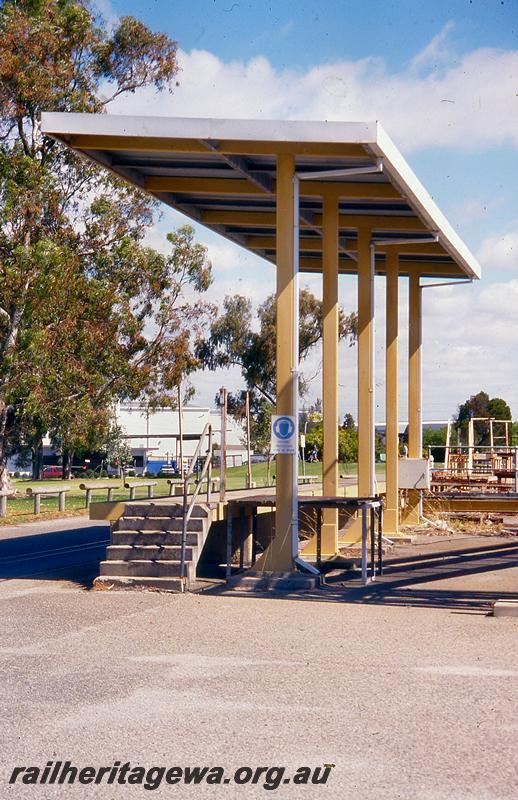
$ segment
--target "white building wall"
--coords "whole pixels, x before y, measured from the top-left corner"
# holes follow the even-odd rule
[[[177,459],[179,455],[179,415],[177,410],[168,408],[148,412],[147,407],[137,403],[119,404],[116,413],[117,422],[129,437],[132,449],[140,454],[144,451],[148,451],[148,457],[164,459]],[[182,413],[183,423],[183,450],[184,458],[190,458],[194,453],[198,442],[198,438],[207,423],[212,423],[214,444],[220,445],[221,439],[221,411],[203,407],[185,406]],[[227,416],[227,441],[229,465],[244,463],[246,459],[246,448],[243,443],[244,433],[242,426],[231,418]]]

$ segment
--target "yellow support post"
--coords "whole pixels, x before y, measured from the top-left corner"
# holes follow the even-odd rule
[[[277,414],[291,415],[293,407],[293,369],[297,366],[293,363],[294,347],[293,334],[295,310],[294,303],[294,191],[295,158],[290,154],[284,154],[277,157],[277,329],[276,333],[277,371]],[[259,571],[291,571],[293,566],[292,541],[292,518],[294,497],[293,474],[293,459],[297,459],[297,455],[279,454],[276,458],[276,492],[275,537],[266,551],[257,563],[255,569]]]
[[[411,275],[409,279],[409,350],[408,373],[408,453],[410,458],[422,458],[422,390],[421,386],[422,316],[422,295],[419,275]],[[420,490],[408,490],[407,505],[405,509],[404,520],[406,524],[418,524],[420,520]]]
[[[373,362],[374,352],[374,276],[370,244],[371,231],[367,228],[358,228],[358,235],[358,496],[370,496],[374,491],[374,410],[373,406],[374,390],[374,366]]]
[[[337,196],[323,196],[323,203],[323,430],[323,496],[337,496],[339,485],[338,446],[338,351],[339,329],[338,278],[339,203]],[[322,555],[332,555],[338,554],[338,511],[334,509],[324,509],[322,529]]]
[[[384,514],[384,532],[389,535],[398,533],[398,524],[399,520],[398,473],[399,447],[398,428],[398,321],[399,304],[398,289],[399,273],[399,258],[397,250],[389,247],[386,259],[386,504]]]

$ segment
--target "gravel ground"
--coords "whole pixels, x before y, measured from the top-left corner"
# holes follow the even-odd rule
[[[215,797],[341,798],[423,800],[513,800],[518,796],[516,737],[518,730],[518,620],[488,617],[479,611],[458,613],[445,608],[354,604],[273,597],[268,598],[84,591],[71,584],[24,580],[0,584],[1,632],[2,766],[0,770],[0,796],[8,798],[64,798]],[[283,784],[272,792],[259,785],[164,785],[153,791],[129,785],[9,786],[8,779],[14,766],[43,765],[49,760],[68,760],[83,766],[111,765],[116,760],[149,766],[224,766],[230,775],[238,766],[318,766],[335,763],[326,787]]]

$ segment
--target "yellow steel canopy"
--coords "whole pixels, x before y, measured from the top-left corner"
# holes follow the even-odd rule
[[[384,275],[386,247],[397,243],[400,275],[419,274],[424,277],[479,278],[481,267],[438,208],[379,123],[273,121],[121,116],[100,114],[43,113],[41,130],[189,217],[271,262],[276,262],[276,158],[281,153],[294,153],[297,173],[300,178],[300,272],[322,272],[322,207],[324,195],[339,197],[339,273],[356,274],[357,229],[370,228],[375,246],[375,270]]]

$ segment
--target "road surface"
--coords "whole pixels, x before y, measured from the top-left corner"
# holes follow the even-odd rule
[[[0,529],[0,582],[12,579],[74,580],[90,582],[98,573],[98,563],[104,558],[106,547],[109,541],[109,524],[93,522],[83,517],[72,518],[4,527]]]

